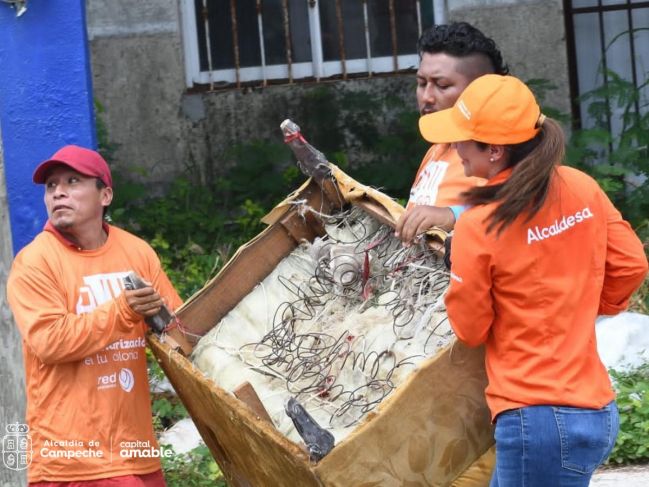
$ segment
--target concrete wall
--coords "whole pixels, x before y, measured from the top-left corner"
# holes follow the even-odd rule
[[[87,23],[91,49],[94,92],[95,99],[107,109],[100,117],[105,121],[110,141],[116,145],[115,158],[124,165],[144,167],[152,171],[154,179],[171,177],[180,167],[188,152],[186,140],[192,124],[180,113],[185,89],[181,37],[179,23],[178,0],[147,0],[135,2],[128,0],[87,0]]]
[[[13,257],[7,194],[4,173],[4,157],[2,139],[0,131],[0,382],[2,386],[0,390],[0,435],[4,436],[6,426],[15,423],[25,423],[25,388],[21,339],[6,299],[6,284]],[[11,470],[1,465],[0,470],[0,487],[15,487],[27,485],[26,470],[20,471]]]
[[[558,88],[547,95],[545,103],[566,113],[570,113],[568,66],[562,0],[448,0],[449,12],[449,21],[466,21],[476,26],[495,40],[502,52],[512,74],[524,80],[539,78],[550,80]]]
[[[209,180],[227,164],[223,154],[234,144],[255,138],[279,141],[278,124],[288,116],[303,124],[309,113],[308,95],[326,86],[335,97],[356,90],[374,90],[378,93],[389,93],[401,100],[401,107],[415,107],[413,75],[378,77],[373,79],[323,83],[197,93],[189,94],[184,83],[183,53],[178,0],[87,0],[89,37],[91,41],[95,98],[105,106],[104,118],[110,140],[116,144],[115,159],[121,168],[136,166],[149,168],[148,180],[163,181],[188,168],[201,180]],[[566,111],[569,105],[566,59],[563,37],[564,24],[559,0],[518,1],[512,0],[448,0],[449,20],[465,20],[473,23],[495,38],[502,48],[513,73],[525,79],[551,77],[561,87],[548,102]]]

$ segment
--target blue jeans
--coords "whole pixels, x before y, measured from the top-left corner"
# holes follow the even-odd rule
[[[593,471],[606,460],[614,445],[619,429],[619,419],[617,406],[614,401],[600,410],[554,406],[532,406],[506,411],[497,416],[495,432],[496,448],[496,465],[490,485],[492,487],[588,487]]]

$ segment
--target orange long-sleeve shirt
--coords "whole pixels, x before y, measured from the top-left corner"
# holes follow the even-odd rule
[[[122,278],[132,270],[152,284],[173,310],[182,302],[161,268],[159,260],[151,247],[140,239],[116,227],[108,227],[108,239],[101,248],[89,251],[79,251],[49,226],[15,258],[8,281],[8,300],[22,336],[27,390],[27,419],[33,452],[28,474],[29,482],[86,480],[132,474],[145,474],[161,469],[159,457],[154,457],[157,446],[152,425],[145,352],[145,322],[129,308],[124,297]]]
[[[594,318],[599,314],[611,315],[624,311],[632,294],[647,274],[647,262],[641,242],[593,179],[581,172],[569,167],[558,167],[545,204],[529,223],[520,217],[498,237],[494,231],[487,235],[485,219],[495,208],[494,204],[473,207],[464,213],[457,222],[451,248],[452,268],[451,283],[446,299],[449,320],[458,338],[472,347],[486,343],[486,366],[489,383],[485,394],[493,417],[504,410],[538,404],[552,404],[599,409],[615,397],[607,373],[597,353]],[[501,183],[510,176],[511,169],[497,175],[488,184]]]
[[[457,151],[448,144],[436,144],[431,146],[424,157],[416,175],[411,189],[407,208],[417,205],[438,206],[450,206],[462,204],[461,193],[477,185],[484,184],[484,179],[465,176],[464,169]]]

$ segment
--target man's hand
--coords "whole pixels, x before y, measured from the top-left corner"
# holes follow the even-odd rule
[[[142,288],[131,290],[124,290],[125,297],[128,304],[133,311],[144,317],[154,316],[161,308],[163,304],[163,300],[153,287],[148,286]]]
[[[415,206],[405,212],[398,221],[395,228],[395,236],[401,240],[404,244],[410,244],[418,236],[436,226],[448,231],[452,229],[455,223],[455,218],[453,213],[450,208],[446,207],[428,206],[422,205],[420,206]]]

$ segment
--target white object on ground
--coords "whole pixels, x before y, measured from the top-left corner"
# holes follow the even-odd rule
[[[173,395],[177,395],[172,385],[166,376],[159,379],[149,376],[149,380],[150,390],[151,393],[164,393],[169,392],[173,394]]]
[[[170,445],[173,449],[175,453],[180,454],[186,453],[203,444],[203,442],[197,429],[190,418],[185,418],[176,423],[170,428],[162,433],[158,442],[162,445]]]
[[[617,468],[606,468],[596,471],[593,476],[590,483],[590,487],[646,487],[649,483],[649,465],[639,465]]]
[[[624,312],[614,316],[599,316],[596,322],[596,330],[598,351],[601,359],[607,369],[613,369],[617,371],[625,371],[633,369],[645,363],[649,363],[649,316],[638,313]]]

